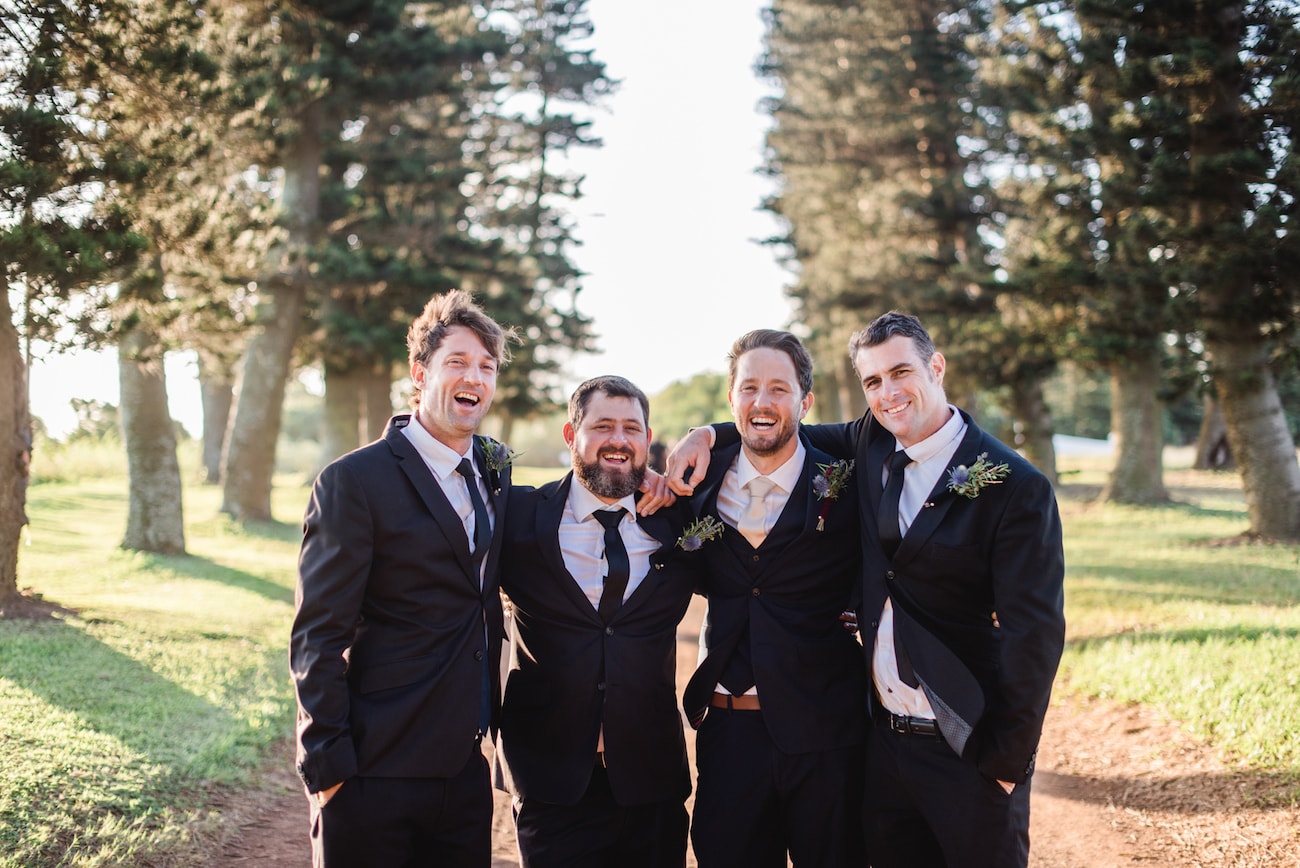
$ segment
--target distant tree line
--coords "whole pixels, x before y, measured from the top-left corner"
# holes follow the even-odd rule
[[[1001,2],[990,0],[773,0],[759,71],[776,83],[766,168],[778,185],[766,206],[784,220],[785,234],[770,240],[797,275],[792,293],[821,365],[818,402],[832,418],[857,414],[862,400],[845,349],[848,334],[891,307],[920,315],[951,360],[949,391],[961,403],[992,392],[1015,423],[1030,459],[1054,477],[1053,424],[1043,386],[1064,363],[1107,375],[1116,459],[1103,496],[1117,502],[1156,503],[1167,499],[1161,464],[1166,404],[1192,394],[1204,401],[1200,467],[1233,460],[1243,480],[1252,534],[1275,539],[1300,539],[1300,465],[1280,395],[1296,398],[1300,293],[1300,237],[1291,227],[1297,208],[1296,124],[1300,117],[1297,4],[1216,0]]]
[[[8,288],[0,299],[0,439],[0,598],[16,594],[16,556],[33,442],[26,378],[33,341],[78,348],[117,347],[121,390],[120,423],[130,484],[126,548],[181,553],[184,543],[175,427],[168,415],[162,356],[181,347],[197,352],[204,409],[204,458],[209,478],[223,485],[223,511],[239,519],[270,519],[271,477],[286,383],[301,365],[318,364],[327,382],[322,447],[328,459],[373,438],[392,411],[391,386],[405,365],[405,329],[430,295],[456,286],[473,292],[497,318],[520,329],[528,340],[499,383],[497,405],[504,426],[560,402],[558,370],[570,353],[585,351],[592,339],[590,323],[575,307],[582,276],[570,259],[574,238],[568,206],[581,192],[560,159],[570,148],[597,144],[579,110],[612,91],[613,83],[583,43],[592,30],[582,0],[485,0],[475,3],[380,0],[0,0],[0,251]]]

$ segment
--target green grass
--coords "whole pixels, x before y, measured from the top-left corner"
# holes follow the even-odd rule
[[[301,514],[308,494],[297,471],[278,478],[273,503],[279,523],[241,527],[218,515],[219,488],[188,484],[185,496],[187,557],[148,556],[119,549],[126,511],[124,478],[112,455],[81,448],[77,456],[37,454],[39,483],[29,490],[30,529],[20,556],[20,582],[68,610],[49,622],[0,621],[0,866],[198,865],[220,829],[222,797],[253,780],[274,747],[291,733],[293,716],[286,652]],[[1229,544],[1248,527],[1236,475],[1187,471],[1183,455],[1171,452],[1166,480],[1179,502],[1159,509],[1093,505],[1089,500],[1105,478],[1105,464],[1063,461],[1062,506],[1066,529],[1068,642],[1057,691],[1153,705],[1252,768],[1294,776],[1300,788],[1300,547]],[[560,475],[560,470],[518,467],[515,480],[538,485]],[[183,451],[184,479],[197,480],[193,443]]]
[[[1185,454],[1170,451],[1166,479],[1176,502],[1156,509],[1097,504],[1072,496],[1071,489],[1100,484],[1104,473],[1085,464],[1069,476],[1062,505],[1066,534],[1068,640],[1058,684],[1063,691],[1155,706],[1233,758],[1255,768],[1292,774],[1300,784],[1300,583],[1300,546],[1249,544],[1239,538],[1248,525],[1236,475],[1187,470]]]
[[[66,610],[50,621],[0,621],[0,866],[196,864],[205,829],[220,821],[208,810],[213,790],[247,784],[273,747],[292,732],[293,705],[287,677],[286,642],[292,607],[298,524],[308,492],[289,478],[274,494],[274,511],[287,522],[241,527],[218,515],[219,488],[193,485],[185,493],[187,556],[157,556],[123,551],[118,545],[127,520],[123,476],[93,473],[84,482],[44,482],[28,490],[29,526],[20,555],[20,587],[30,586]]]

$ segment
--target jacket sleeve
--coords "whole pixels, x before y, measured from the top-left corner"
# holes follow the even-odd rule
[[[298,705],[296,766],[309,792],[318,792],[355,775],[357,763],[349,722],[349,698],[344,651],[352,644],[362,607],[371,560],[373,525],[366,498],[352,470],[336,462],[323,470],[314,487],[305,516],[290,647],[290,668]]]
[[[1063,589],[1064,561],[1061,524],[1054,494],[1048,480],[1039,473],[1024,473],[1018,486],[1006,491],[1008,507],[996,525],[992,550],[993,588],[999,634],[998,653],[998,690],[990,699],[987,723],[977,759],[981,771],[990,778],[1022,784],[1032,774],[1039,738],[1064,644],[1065,627]]]

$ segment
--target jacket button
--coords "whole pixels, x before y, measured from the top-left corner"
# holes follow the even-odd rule
[[[891,579],[895,578],[895,572],[892,570],[890,570],[886,572],[886,578]]]
[[[758,554],[754,554],[752,557],[752,561],[754,562],[758,562],[760,560],[760,556]]]
[[[752,595],[756,597],[761,595],[761,589],[756,587],[752,589]]]
[[[484,656],[483,652],[480,650],[475,652],[474,653],[474,659],[477,661],[482,661]]]
[[[606,684],[604,681],[600,681],[597,686],[598,691],[604,691],[606,688]]]
[[[605,634],[608,636],[613,636],[615,632],[611,625],[605,628]]]

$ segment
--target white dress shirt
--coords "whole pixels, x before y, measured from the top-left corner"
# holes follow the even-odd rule
[[[413,415],[408,424],[400,430],[414,446],[461,520],[472,550],[475,537],[476,523],[473,505],[467,486],[457,470],[462,459],[468,459],[475,472],[475,481],[485,505],[490,521],[495,520],[492,502],[473,456],[473,444],[465,455],[459,454],[432,436]],[[485,557],[480,566],[480,584],[486,563]]]
[[[950,405],[952,415],[942,427],[929,437],[905,449],[912,462],[904,469],[904,484],[899,503],[900,532],[904,535],[924,505],[931,491],[949,467],[967,429],[965,421],[956,408]],[[893,637],[893,618],[892,601],[887,597],[880,617],[872,659],[873,676],[881,701],[887,709],[897,714],[934,719],[935,714],[923,689],[906,686],[899,677]],[[882,478],[887,483],[888,465],[886,461]]]
[[[660,543],[638,525],[635,519],[635,498],[630,494],[614,504],[606,504],[583,486],[575,473],[558,530],[560,547],[567,570],[597,610],[608,569],[605,553],[604,528],[594,517],[594,512],[601,510],[615,510],[622,506],[626,511],[618,526],[629,558],[629,579],[623,597],[625,601],[642,582],[650,567],[650,556],[660,547]]]

